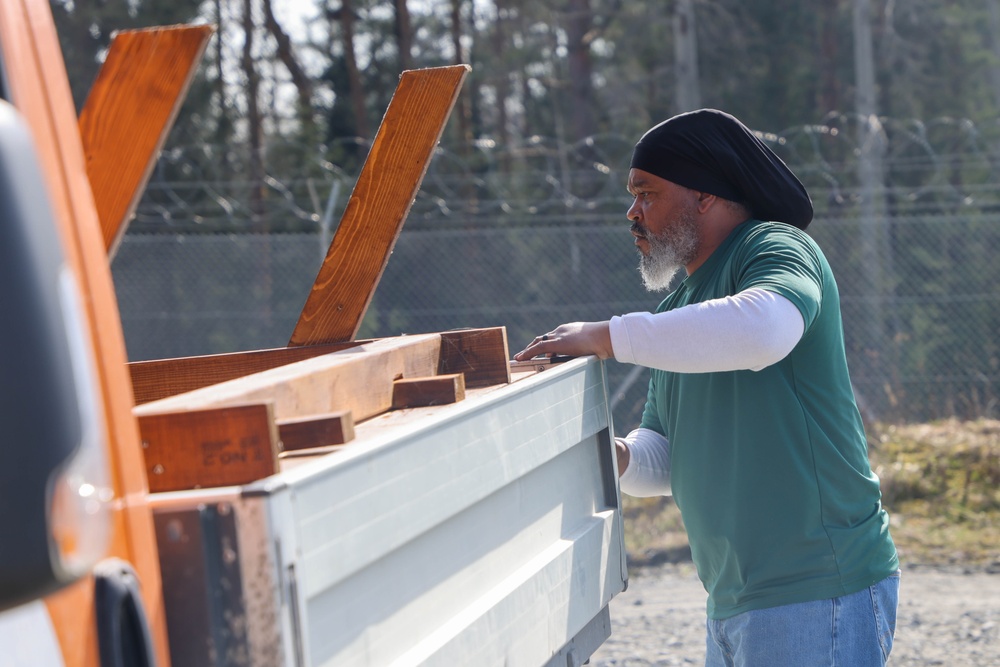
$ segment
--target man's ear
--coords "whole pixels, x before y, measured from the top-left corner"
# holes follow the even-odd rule
[[[719,198],[715,195],[704,192],[698,192],[698,209],[699,213],[704,213],[706,212],[715,205]]]

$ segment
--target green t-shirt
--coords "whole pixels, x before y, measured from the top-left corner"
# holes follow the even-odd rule
[[[776,292],[796,304],[805,322],[804,336],[785,359],[759,371],[680,373],[652,370],[649,393],[641,425],[666,435],[671,443],[671,481],[674,498],[682,513],[696,566],[708,593],[708,617],[719,620],[750,610],[835,597],[856,592],[897,571],[898,560],[882,504],[878,478],[871,471],[862,421],[853,394],[846,361],[838,288],[822,251],[808,235],[787,224],[750,220],[737,227],[711,257],[662,302],[657,312],[731,295],[754,286]]]

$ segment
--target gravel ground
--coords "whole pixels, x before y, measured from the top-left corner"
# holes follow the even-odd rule
[[[895,640],[889,663],[891,667],[942,665],[950,667],[1000,667],[1000,572],[985,571],[967,572],[951,569],[913,567],[903,570]],[[670,564],[631,570],[629,589],[611,602],[612,635],[592,657],[590,663],[594,667],[637,667],[703,664],[705,652],[705,594],[691,563]]]

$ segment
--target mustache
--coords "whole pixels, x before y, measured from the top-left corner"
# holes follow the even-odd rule
[[[640,236],[645,237],[649,236],[647,231],[638,221],[634,221],[630,227],[630,231],[634,234]]]

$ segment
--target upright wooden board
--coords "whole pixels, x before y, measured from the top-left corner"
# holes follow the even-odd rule
[[[508,344],[505,327],[466,329],[441,333],[442,341],[440,364],[437,372],[441,375],[463,373],[467,387],[474,388],[507,383],[511,381]]]
[[[135,403],[139,405],[251,374],[363,344],[363,341],[338,344],[269,349],[211,355],[134,362],[128,363],[135,396]]]
[[[79,129],[85,153],[87,172],[94,195],[105,246],[109,255],[113,255],[147,183],[160,151],[189,87],[213,29],[208,24],[154,28],[119,32],[111,42],[107,57],[98,74],[79,118]]]
[[[288,344],[295,346],[345,341],[354,339],[418,190],[469,67],[460,65],[403,72],[333,240]]]

